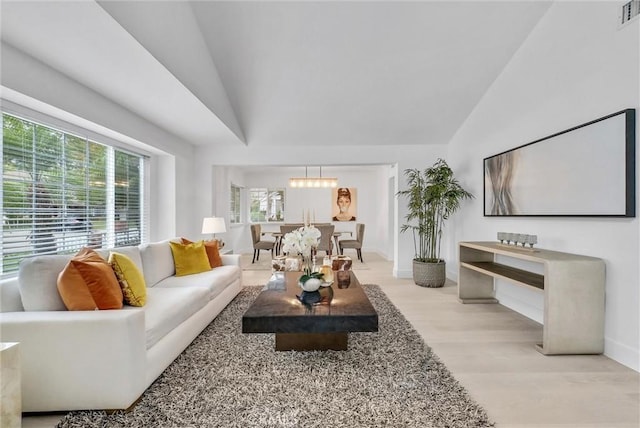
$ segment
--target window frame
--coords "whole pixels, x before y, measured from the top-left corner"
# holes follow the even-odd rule
[[[40,113],[24,114],[3,106],[2,111],[3,135],[3,148],[0,152],[2,177],[0,204],[3,214],[3,237],[10,232],[38,234],[37,216],[43,211],[37,207],[35,199],[30,203],[24,194],[16,200],[17,207],[5,207],[5,183],[16,189],[24,189],[26,185],[33,191],[43,185],[55,189],[56,193],[48,193],[47,197],[56,200],[55,216],[47,220],[51,226],[46,238],[48,242],[41,247],[42,254],[73,254],[85,245],[105,249],[148,242],[148,201],[147,192],[149,157],[136,151],[123,148],[123,144],[113,145],[110,137],[101,138],[95,133],[76,126],[60,126],[60,121]],[[5,116],[10,117],[26,129],[32,128],[31,139],[27,133],[22,147],[14,146],[16,158],[22,157],[35,168],[43,166],[43,158],[37,148],[37,129],[52,135],[56,135],[59,152],[53,161],[57,164],[48,171],[61,176],[50,181],[37,179],[22,165],[9,169],[5,166]],[[21,259],[37,255],[37,236],[29,240],[22,239],[20,245],[10,244],[3,239],[0,245],[0,277],[11,277],[17,275],[17,265]],[[96,162],[96,157],[90,158],[91,146],[105,157],[98,168],[104,168],[104,178],[101,184],[92,181],[97,170],[88,168],[89,162]],[[128,217],[125,230],[116,230],[118,209]],[[72,228],[66,226],[68,215],[77,216],[85,218]],[[96,199],[90,195],[101,185],[105,186],[104,192]],[[70,205],[71,195],[85,194],[84,198]],[[73,183],[67,181],[66,171],[71,171],[77,177]],[[94,229],[90,218],[99,219],[101,230]],[[129,179],[125,182],[117,183],[117,178],[123,174]],[[96,200],[104,209],[104,215],[96,214],[102,210],[93,204]],[[10,210],[18,214],[13,222],[8,214]],[[11,251],[21,253],[15,257],[6,257]],[[81,167],[77,166],[78,159],[74,155],[80,155]],[[132,182],[134,186],[130,192],[128,187]],[[135,207],[132,218],[131,207]],[[99,246],[96,235],[100,235]],[[85,167],[85,172],[78,174]]]
[[[231,225],[238,224],[242,224],[242,208],[243,204],[242,191],[243,187],[232,183],[230,185],[230,195],[229,202],[230,200],[229,213],[229,222]]]
[[[286,221],[285,213],[286,199],[286,187],[249,187],[247,197],[249,202],[248,205],[248,214],[249,222],[253,224],[264,223],[281,223]],[[266,193],[266,204],[267,202],[266,212],[272,211],[269,195],[274,192],[280,193],[282,196],[280,213],[282,217],[271,219],[265,214],[265,219],[255,220],[252,217],[252,207],[254,202],[253,195],[254,192],[262,192]],[[276,212],[278,211],[276,207]]]

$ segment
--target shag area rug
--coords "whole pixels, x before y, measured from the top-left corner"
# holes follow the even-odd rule
[[[493,427],[483,409],[473,401],[377,285],[363,285],[379,316],[379,333],[350,333],[348,351],[275,352],[273,334],[241,334],[241,317],[262,287],[245,287],[237,297],[165,371],[149,388],[131,411],[108,414],[103,411],[74,411],[63,417],[58,427],[313,427]]]

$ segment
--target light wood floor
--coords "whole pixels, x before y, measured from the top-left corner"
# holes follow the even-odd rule
[[[364,253],[365,265],[354,260],[354,269],[361,283],[378,284],[476,401],[485,408],[497,427],[571,427],[640,428],[640,374],[604,356],[544,356],[534,349],[535,344],[541,342],[542,332],[541,325],[500,305],[463,305],[457,301],[455,283],[451,282],[440,289],[430,289],[417,286],[409,279],[392,278],[392,264],[376,255]],[[54,426],[61,416],[46,415],[39,417],[23,417],[23,428],[48,428]],[[264,284],[268,279],[271,272],[263,270],[243,270],[243,283],[249,285]]]

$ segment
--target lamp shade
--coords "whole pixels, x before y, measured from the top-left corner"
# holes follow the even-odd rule
[[[226,228],[224,218],[220,217],[207,217],[203,219],[202,229],[202,233],[205,234],[226,233]]]

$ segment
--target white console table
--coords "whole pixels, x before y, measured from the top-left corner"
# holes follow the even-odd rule
[[[463,303],[498,303],[495,294],[494,279],[500,279],[544,293],[543,343],[535,346],[544,355],[569,354],[600,354],[604,352],[605,269],[605,264],[603,259],[536,248],[532,249],[491,242],[459,242],[459,255],[458,299]],[[539,274],[496,262],[497,255],[542,264],[544,273]]]

